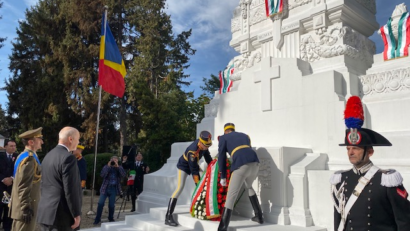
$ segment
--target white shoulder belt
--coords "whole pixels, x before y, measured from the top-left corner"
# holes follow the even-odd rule
[[[378,172],[379,168],[375,166],[372,166],[369,170],[363,177],[359,178],[358,183],[355,188],[346,205],[342,211],[340,211],[341,215],[341,221],[338,228],[338,231],[343,231],[344,229],[345,224],[347,216],[348,215],[350,210],[360,195],[362,191],[365,187],[370,181],[377,172]]]

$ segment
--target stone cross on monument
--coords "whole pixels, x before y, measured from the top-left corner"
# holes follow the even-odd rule
[[[272,85],[271,80],[274,79],[280,78],[280,66],[276,65],[272,67],[272,57],[267,57],[267,58],[261,60],[261,69],[257,71],[254,72],[254,82],[257,83],[261,82],[261,107],[262,111],[271,111],[272,109]]]

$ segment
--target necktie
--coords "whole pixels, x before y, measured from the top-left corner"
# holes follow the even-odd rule
[[[8,159],[10,163],[12,160],[12,155],[6,154],[8,155]]]

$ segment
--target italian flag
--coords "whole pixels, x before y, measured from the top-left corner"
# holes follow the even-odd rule
[[[268,17],[272,15],[277,13],[281,13],[283,10],[283,0],[265,0],[265,2],[266,16]]]
[[[232,65],[223,71],[222,70],[219,74],[220,86],[219,93],[221,94],[225,93],[230,92],[233,82],[234,81],[230,80],[231,75],[234,73],[234,64],[232,64]]]
[[[135,175],[136,177],[136,172],[135,170],[131,170],[129,173],[129,175],[127,183],[128,186],[133,185],[134,185]]]
[[[228,69],[227,67],[226,74],[224,77],[226,81],[224,82],[226,83],[225,92],[230,92],[232,85],[233,81],[230,79],[232,74],[234,73],[234,64],[232,64]]]
[[[392,19],[390,17],[386,25],[380,28],[381,35],[385,46],[383,54],[384,54],[384,60],[387,60],[395,58],[396,44],[396,43],[392,30],[391,23]]]
[[[219,93],[222,94],[224,93],[225,82],[224,79],[222,75],[222,71],[220,71],[219,74],[220,86]]]
[[[398,28],[398,42],[396,52],[396,57],[401,57],[408,56],[408,48],[410,44],[410,12],[405,12],[407,13],[403,13],[399,21]]]

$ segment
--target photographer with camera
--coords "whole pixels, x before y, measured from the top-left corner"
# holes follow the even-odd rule
[[[126,177],[126,173],[122,166],[118,165],[118,156],[113,156],[107,164],[103,168],[100,175],[103,178],[103,182],[100,189],[100,196],[98,204],[97,213],[94,223],[96,225],[101,222],[101,217],[106,198],[109,197],[109,211],[108,220],[111,222],[115,221],[113,217],[114,215],[115,201],[117,194],[122,196],[121,184],[121,180]]]

